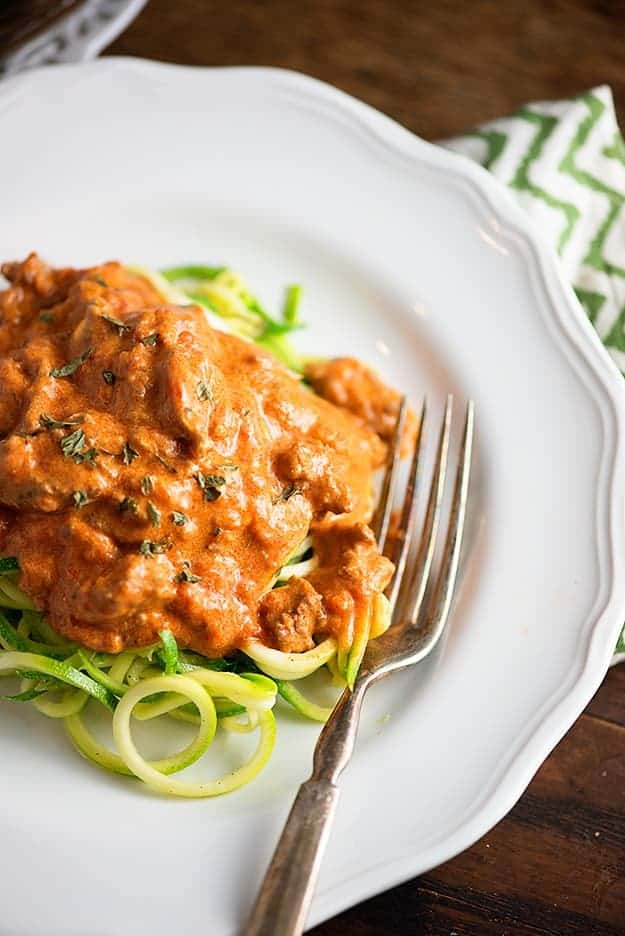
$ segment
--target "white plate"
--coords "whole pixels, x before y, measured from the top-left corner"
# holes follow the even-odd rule
[[[21,257],[32,247],[55,263],[84,264],[114,256],[155,266],[189,260],[229,263],[245,272],[267,301],[276,301],[284,283],[305,284],[306,347],[318,353],[353,353],[377,366],[417,402],[425,389],[437,406],[449,390],[476,400],[478,436],[474,509],[461,590],[448,640],[434,662],[375,687],[367,704],[357,753],[349,773],[311,918],[312,923],[457,854],[489,829],[511,807],[547,754],[583,709],[606,671],[625,610],[625,534],[624,385],[559,274],[554,258],[539,245],[520,211],[487,174],[460,158],[424,143],[386,118],[327,86],[291,73],[260,69],[202,70],[110,59],[88,65],[35,72],[0,85],[1,199],[0,257]],[[296,788],[309,771],[316,728],[281,717],[276,755],[262,777],[245,790],[220,800],[189,802],[159,800],[134,783],[99,772],[71,754],[60,730],[34,713],[4,706],[2,720],[0,930],[30,936],[167,936],[197,932],[233,936],[246,912]]]

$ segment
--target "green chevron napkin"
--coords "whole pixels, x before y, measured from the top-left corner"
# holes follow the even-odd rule
[[[443,145],[480,163],[512,191],[521,205],[536,222],[536,227],[558,252],[563,268],[589,318],[619,369],[625,374],[625,145],[618,126],[610,87],[601,86],[570,100],[529,104],[510,116],[490,122],[460,137],[445,141]],[[619,659],[625,659],[625,627],[616,648]]]

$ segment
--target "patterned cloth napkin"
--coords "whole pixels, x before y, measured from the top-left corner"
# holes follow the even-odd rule
[[[617,366],[625,375],[625,145],[618,126],[610,87],[601,86],[570,100],[529,104],[510,116],[486,124],[460,137],[445,141],[443,145],[480,163],[509,188],[525,210],[535,221],[536,231],[553,246],[582,306]],[[618,641],[614,662],[625,657],[625,627]]]

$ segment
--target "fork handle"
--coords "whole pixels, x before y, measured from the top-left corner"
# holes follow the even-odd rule
[[[311,778],[300,787],[256,900],[252,915],[242,936],[299,936],[303,931],[340,792],[337,785],[328,780],[315,780]]]
[[[300,936],[304,928],[339,796],[338,781],[340,774],[349,761],[354,747],[364,689],[357,685],[354,692],[345,690],[320,736],[316,746],[313,775],[299,789],[257,897],[249,920],[241,936]]]

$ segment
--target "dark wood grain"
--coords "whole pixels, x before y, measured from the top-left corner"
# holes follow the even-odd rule
[[[529,100],[572,95],[600,82],[612,84],[623,118],[625,114],[625,3],[620,0],[566,2],[562,0],[476,0],[470,4],[461,0],[385,0],[271,0],[262,3],[245,0],[153,0],[110,50],[114,54],[143,55],[167,61],[201,65],[259,64],[298,69],[330,82],[386,112],[425,137],[434,139],[460,132],[475,123],[506,114]]]
[[[602,82],[612,85],[622,125],[625,121],[625,4],[617,0],[526,0],[522,2],[418,2],[411,0],[273,0],[266,2],[195,0],[151,0],[142,15],[108,51],[198,65],[262,64],[298,69],[330,82],[386,112],[425,137],[435,139],[457,133],[477,123],[510,112],[526,101],[569,96]],[[611,670],[586,712],[554,751],[510,815],[471,849],[430,873],[379,896],[316,928],[311,936],[611,936],[625,933],[625,667]]]
[[[600,716],[584,714],[547,760],[513,811],[477,844],[457,858],[427,874],[364,903],[310,932],[312,936],[390,936],[394,934],[438,936],[591,936],[625,934],[625,728]],[[606,704],[611,696],[623,711],[623,671],[611,670],[599,694]],[[599,704],[599,697],[589,707],[590,711]]]
[[[0,59],[19,45],[29,41],[40,33],[47,29],[59,19],[79,6],[82,0],[0,0]]]

